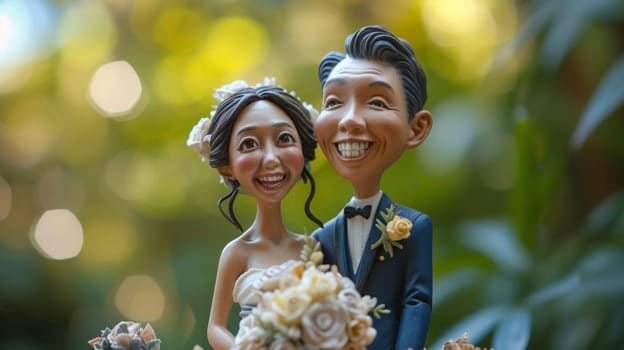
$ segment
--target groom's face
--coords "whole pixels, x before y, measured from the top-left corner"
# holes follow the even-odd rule
[[[384,170],[397,160],[405,148],[410,131],[407,119],[406,103],[400,77],[396,70],[389,65],[347,57],[334,68],[323,88],[322,108],[314,127],[318,142],[327,159],[342,177],[352,182],[363,177],[379,183]]]

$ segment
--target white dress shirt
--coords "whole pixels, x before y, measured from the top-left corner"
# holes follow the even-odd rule
[[[353,218],[347,219],[347,233],[349,249],[354,274],[357,272],[362,255],[372,227],[374,223],[375,215],[378,206],[383,193],[384,192],[380,191],[372,197],[360,199],[353,196],[347,205],[357,207],[362,207],[366,205],[371,205],[371,214],[367,220],[361,216],[354,216]]]

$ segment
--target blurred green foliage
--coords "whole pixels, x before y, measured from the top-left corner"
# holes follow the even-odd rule
[[[362,24],[383,24],[412,43],[429,78],[429,108],[434,114],[434,130],[422,147],[406,153],[385,176],[382,188],[399,202],[427,212],[434,221],[434,305],[427,348],[439,349],[444,341],[468,332],[473,344],[500,349],[562,349],[619,348],[624,340],[624,149],[622,134],[624,91],[624,4],[619,0],[471,1],[433,0],[411,1],[198,1],[186,0],[88,1],[0,0],[0,349],[80,349],[106,326],[155,311],[132,307],[147,299],[160,316],[135,320],[152,323],[165,349],[191,349],[195,343],[208,348],[205,332],[220,249],[238,234],[217,211],[216,200],[225,193],[216,173],[184,144],[191,128],[213,106],[212,90],[236,78],[258,83],[267,74],[318,107],[320,98],[315,66],[326,51],[342,50],[344,37]],[[105,63],[127,60],[142,82],[141,100],[124,115],[107,115],[89,93],[95,72]],[[53,260],[37,244],[36,225],[44,211],[68,208],[82,224],[84,241],[77,257]],[[348,183],[338,177],[319,151],[311,169],[318,186],[312,209],[322,220],[331,218],[352,195]],[[316,227],[304,215],[303,206],[309,187],[301,182],[283,204],[287,223],[296,232],[311,232]],[[244,227],[253,221],[254,202],[243,195],[237,200],[236,213]],[[131,276],[147,276],[157,287],[133,290]],[[231,319],[232,330],[237,326],[235,309]],[[122,294],[126,287],[138,293]]]

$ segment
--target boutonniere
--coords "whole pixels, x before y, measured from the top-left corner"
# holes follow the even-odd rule
[[[393,203],[386,211],[381,213],[383,220],[377,219],[376,222],[376,226],[381,231],[382,235],[376,242],[371,245],[371,249],[373,250],[382,245],[385,252],[393,258],[393,246],[402,249],[403,245],[397,241],[408,238],[412,227],[412,221],[398,215],[398,212],[395,212],[395,207]]]

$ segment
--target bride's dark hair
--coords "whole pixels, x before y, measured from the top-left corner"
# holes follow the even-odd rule
[[[228,97],[219,104],[211,120],[208,131],[210,135],[210,151],[208,159],[210,166],[216,168],[229,164],[229,147],[233,126],[235,122],[245,108],[252,103],[261,100],[268,101],[274,104],[284,111],[293,122],[301,140],[301,147],[305,162],[301,177],[304,182],[310,182],[311,188],[304,207],[306,215],[309,219],[321,227],[323,226],[322,222],[311,213],[310,204],[315,193],[315,183],[309,169],[309,162],[315,158],[315,152],[317,141],[313,131],[312,117],[310,113],[303,105],[301,101],[280,87],[270,86],[247,87]],[[239,191],[240,184],[236,180],[224,179],[230,188],[230,192],[218,200],[219,210],[224,217],[241,231],[243,230],[234,213],[234,201]],[[224,201],[228,201],[228,208],[227,213],[223,208]]]

